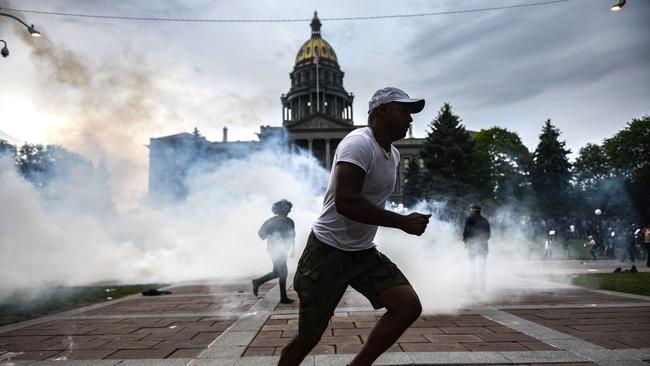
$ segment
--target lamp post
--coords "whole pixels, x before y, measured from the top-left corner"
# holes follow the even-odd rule
[[[11,14],[0,12],[0,16],[3,16],[11,18],[17,21],[26,27],[27,31],[34,37],[42,37],[41,33],[36,30],[33,24],[29,25],[23,21],[19,18]],[[7,57],[9,55],[9,51],[7,47],[7,43],[3,40],[0,40],[4,45],[2,49],[1,48],[0,53],[3,57]],[[1,8],[0,8],[1,11],[3,9]]]
[[[19,22],[26,27],[28,32],[34,37],[42,37],[41,33],[36,30],[33,24],[29,25],[23,21],[19,18],[11,14],[0,12],[0,16],[5,16],[14,19]],[[2,10],[1,7],[0,10]]]

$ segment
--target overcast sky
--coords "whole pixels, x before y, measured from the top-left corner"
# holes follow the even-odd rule
[[[309,21],[285,23],[203,23],[153,22],[66,17],[29,13],[14,13],[43,32],[44,38],[32,39],[13,20],[0,16],[0,38],[7,41],[11,55],[0,60],[0,132],[21,141],[62,144],[97,161],[113,159],[108,155],[122,155],[146,170],[148,138],[192,130],[197,126],[209,140],[220,140],[222,127],[228,126],[230,139],[253,140],[260,125],[281,125],[280,95],[289,91],[289,76],[298,49],[310,36]],[[426,109],[414,118],[414,136],[423,138],[428,124],[444,102],[449,102],[469,130],[477,130],[497,125],[518,132],[529,149],[534,150],[542,124],[550,117],[574,152],[589,141],[598,143],[624,127],[627,122],[650,112],[650,0],[632,0],[617,14],[609,10],[612,0],[573,0],[549,5],[482,12],[398,19],[343,21],[322,21],[322,35],[334,48],[345,76],[344,87],[355,95],[354,110],[355,124],[364,124],[368,100],[375,90],[388,85],[401,87],[412,96],[426,98]],[[322,1],[232,0],[152,1],[0,0],[0,7],[45,11],[125,16],[228,19],[310,18],[317,9],[321,18],[451,11],[531,3],[535,0],[450,1]]]

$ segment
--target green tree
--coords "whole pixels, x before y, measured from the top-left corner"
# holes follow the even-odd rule
[[[467,196],[471,191],[470,187],[472,180],[470,163],[472,159],[473,140],[462,124],[460,118],[452,112],[451,106],[447,103],[443,104],[436,117],[430,124],[428,134],[422,146],[421,155],[427,172],[423,176],[423,185],[427,193],[433,197],[438,198],[456,199]]]
[[[474,137],[474,159],[472,163],[472,168],[475,179],[474,185],[482,202],[491,202],[498,205],[523,201],[530,196],[531,191],[530,182],[530,171],[532,164],[532,155],[523,143],[517,134],[506,129],[498,127],[492,127],[478,132]]]
[[[542,210],[541,215],[544,217],[558,219],[567,214],[571,190],[570,181],[571,177],[570,170],[570,164],[567,157],[571,150],[565,148],[565,141],[559,141],[560,130],[552,125],[550,119],[545,122],[539,137],[539,143],[533,155],[534,164],[531,173],[531,180],[539,208]]]
[[[626,128],[620,131],[611,138],[605,140],[603,147],[616,173],[621,175],[625,180],[625,185],[634,206],[644,222],[644,224],[650,223],[650,116],[645,116],[639,119],[636,118],[629,122]]]
[[[53,165],[47,153],[45,146],[38,144],[32,144],[26,143],[19,148],[16,158],[18,169],[26,180],[30,181],[35,186],[39,188],[46,186],[50,178],[50,173]]]
[[[108,171],[102,161],[96,169],[91,162],[82,156],[57,145],[26,144],[20,147],[16,158],[18,169],[26,180],[36,187],[43,198],[54,201],[68,208],[83,212],[93,213],[93,215],[110,213],[112,209],[111,194]]]
[[[404,204],[409,207],[416,203],[419,199],[423,198],[422,175],[420,167],[419,156],[416,156],[409,160],[409,161],[405,175],[405,180],[403,192]]]
[[[613,169],[608,154],[602,146],[595,144],[587,144],[579,150],[579,154],[573,165],[573,173],[575,186],[574,199],[572,210],[579,214],[586,215],[598,208],[604,211],[606,215],[618,218],[630,218],[631,206],[625,187],[624,178]]]
[[[92,164],[80,155],[69,151],[60,146],[54,145],[46,145],[25,143],[20,148],[16,157],[18,168],[22,175],[35,186],[39,188],[47,187],[54,179],[67,179],[74,175],[81,179],[88,177],[94,173],[94,169]]]
[[[574,175],[577,185],[581,190],[588,191],[595,189],[598,185],[600,181],[612,176],[613,170],[606,152],[602,146],[589,143],[579,150],[579,154],[573,165]]]
[[[16,147],[7,141],[3,139],[0,139],[0,157],[6,157],[12,160],[15,159],[16,151]]]

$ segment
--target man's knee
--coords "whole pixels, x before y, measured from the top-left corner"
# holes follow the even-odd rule
[[[418,318],[422,312],[422,306],[419,298],[411,286],[398,286],[400,287],[388,290],[382,295],[384,305],[388,311],[399,314],[412,321]]]
[[[406,301],[404,305],[405,311],[409,318],[413,321],[415,321],[421,315],[422,311],[422,306],[420,301],[418,297],[414,296],[414,297],[410,298]]]

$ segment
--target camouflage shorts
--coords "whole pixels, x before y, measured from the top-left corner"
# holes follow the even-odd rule
[[[294,288],[298,294],[300,301],[299,324],[299,334],[321,336],[334,312],[348,285],[366,297],[376,310],[383,307],[379,299],[381,293],[385,290],[402,285],[411,285],[397,266],[375,248],[360,251],[350,252],[337,249],[321,242],[311,233],[308,240],[307,245],[300,258],[294,280]]]

